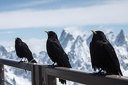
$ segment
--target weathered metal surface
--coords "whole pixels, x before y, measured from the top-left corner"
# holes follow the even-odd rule
[[[4,85],[4,67],[1,63],[0,66],[0,85]]]
[[[35,64],[29,63],[19,63],[19,61],[17,61],[9,59],[4,59],[0,58],[0,64],[6,65],[19,68],[24,69],[30,71],[32,70],[32,66]]]
[[[84,72],[79,70],[67,68],[61,67],[55,67],[57,68],[52,69],[54,68],[46,68],[47,70],[46,69],[47,74],[53,76],[58,77],[63,79],[72,81],[81,83],[89,85],[128,85],[128,79],[127,77],[123,77],[115,75],[108,75],[106,76],[96,75],[89,73]]]

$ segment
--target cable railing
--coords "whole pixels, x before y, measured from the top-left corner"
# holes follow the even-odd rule
[[[128,85],[128,78],[126,77],[115,75],[108,75],[104,76],[91,74],[92,73],[87,73],[83,71],[69,68],[61,67],[57,67],[53,68],[53,66],[47,65],[36,64],[30,63],[19,63],[19,61],[12,60],[8,59],[4,59],[0,58],[0,85],[4,85],[5,78],[4,77],[4,65],[6,65],[22,69],[29,71],[31,71],[31,85],[57,85],[56,78],[59,78],[71,81],[80,83],[88,85]]]

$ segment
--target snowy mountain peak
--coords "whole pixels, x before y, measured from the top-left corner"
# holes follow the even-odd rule
[[[121,30],[119,34],[120,35],[124,36],[124,32],[121,28]]]
[[[83,41],[82,37],[80,36],[79,35],[76,39],[76,42],[82,43]]]
[[[66,30],[63,30],[59,39],[61,44],[63,48],[66,48],[68,44],[72,44],[72,43],[74,40],[73,34],[72,36],[70,33],[66,32]],[[70,48],[69,46],[68,48]]]
[[[93,34],[92,34],[87,38],[86,43],[89,47],[91,41],[92,41]]]
[[[117,46],[121,46],[125,44],[126,43],[126,39],[124,38],[126,38],[124,34],[124,31],[121,29],[120,33],[118,34],[116,38],[115,43]]]
[[[89,45],[92,39],[92,32],[90,36],[82,34],[77,33],[79,32],[78,30],[74,30],[74,32],[70,30],[63,30],[59,39],[62,46],[67,54],[68,54],[69,60],[71,64],[73,69],[77,69],[84,70],[86,72],[93,72],[90,55]],[[116,36],[114,35],[116,34],[111,31],[105,31],[105,34],[107,38],[108,38],[110,42],[114,42],[111,44],[113,45],[116,52],[118,56],[118,58],[120,62],[121,69],[124,76],[128,76],[128,47],[126,46],[128,42],[128,37],[124,35],[124,31],[122,29],[119,34]],[[6,79],[10,84],[15,85],[25,85],[25,84],[19,81],[22,79],[27,80],[27,82],[29,82],[29,84],[27,83],[27,85],[31,85],[30,84],[30,80],[31,80],[30,76],[30,72],[27,72],[27,74],[24,70],[20,70],[15,68],[9,67],[5,67],[6,72],[5,73]],[[39,47],[46,47],[46,46],[42,44],[42,43],[42,40],[36,40],[37,42],[28,46],[31,46],[29,47],[36,50],[41,49],[41,51],[34,53],[33,54],[34,60],[35,58],[38,63],[39,64],[47,64],[51,65],[53,63],[49,57],[46,51]],[[0,54],[2,57],[11,59],[16,60],[20,60],[20,58],[18,58],[15,51],[14,46],[13,47],[14,50],[12,51],[8,51],[6,46],[6,50],[4,46],[0,46]],[[79,85],[81,84],[77,84],[75,82],[73,83],[72,84],[70,83],[66,85]],[[35,40],[31,40],[34,41],[35,41]],[[41,41],[41,44],[40,42],[39,41]],[[6,85],[8,85],[7,83]],[[45,41],[46,43],[46,40]],[[119,45],[121,46],[118,46]]]
[[[108,40],[112,43],[115,41],[115,35],[113,31],[108,31],[110,32],[106,33],[106,36]]]
[[[0,55],[2,56],[6,56],[7,55],[7,51],[4,46],[0,45]]]
[[[87,40],[85,39],[87,38],[86,35],[80,36],[79,34],[74,42],[75,44],[80,43],[82,43]]]
[[[72,45],[71,50],[72,48],[72,52],[73,51],[77,48],[83,45],[82,44],[83,41],[81,36],[77,36],[77,37],[73,44]]]
[[[60,39],[59,37],[60,42],[63,42],[66,37],[67,39],[67,35],[69,38],[69,35],[71,39],[75,39],[73,38],[73,34],[72,36],[71,34],[66,31],[68,30],[63,30],[61,33]]]
[[[75,53],[79,52],[78,55],[81,55],[79,54],[84,53],[84,51],[88,50],[89,49],[85,47],[87,46],[86,43],[83,42],[85,41],[83,37],[79,36],[78,36],[72,45],[71,50],[73,52],[77,52]]]

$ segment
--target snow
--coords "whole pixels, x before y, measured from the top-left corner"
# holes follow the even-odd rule
[[[79,30],[78,29],[78,28],[73,29],[73,26],[70,30],[67,28],[63,30],[59,39],[62,46],[68,55],[70,63],[71,63],[73,69],[78,69],[87,72],[93,72],[93,70],[91,66],[90,57],[89,44],[92,38],[92,34],[88,35],[87,35]],[[109,31],[104,31],[108,39],[112,44],[114,47],[118,57],[123,75],[126,77],[128,77],[128,41],[128,37],[124,34],[123,30],[117,35],[111,30],[107,30]],[[5,67],[5,80],[7,81],[6,85],[10,85],[11,84],[14,85],[31,85],[31,73],[29,72],[25,72],[24,70],[12,67],[6,66]],[[38,64],[52,64],[52,62],[48,56],[46,50],[46,39],[37,39],[33,38],[28,40],[24,40],[22,41],[26,42],[33,53],[34,58],[37,60]],[[14,45],[14,41],[10,41],[12,42],[0,42],[1,46],[0,47],[0,55],[2,58],[6,58],[15,60],[19,60],[19,59],[16,55]],[[67,85],[83,85],[75,82],[74,82],[69,81],[68,80]],[[57,79],[58,85],[61,85],[58,80]]]
[[[116,38],[115,43],[115,44],[119,46],[120,45],[122,45],[126,43],[125,34],[124,36],[124,31],[122,29]]]

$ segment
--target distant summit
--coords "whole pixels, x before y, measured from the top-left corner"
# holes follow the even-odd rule
[[[115,43],[117,46],[121,46],[125,44],[126,44],[126,38],[124,34],[124,31],[121,29],[120,33],[118,34],[116,38]]]
[[[82,70],[86,72],[93,72],[92,65],[91,67],[90,51],[89,49],[90,43],[92,39],[92,34],[88,35],[86,33],[84,34],[80,34],[76,33],[79,31],[73,33],[72,31],[66,30],[65,29],[61,32],[60,39],[59,37],[60,42],[64,49],[67,54],[68,54],[69,60],[73,68],[76,69]],[[121,66],[121,70],[122,70],[124,76],[128,76],[128,44],[127,46],[128,40],[126,35],[125,35],[123,30],[121,30],[119,34],[116,37],[116,35],[113,31],[109,31],[105,32],[105,34],[107,38],[112,44],[117,54],[117,56],[119,60]],[[8,82],[13,85],[14,84],[16,83],[18,85],[25,85],[23,84],[19,84],[17,80],[21,78],[25,79],[30,82],[31,79],[30,78],[31,74],[28,72],[24,72],[24,70],[20,70],[17,68],[10,67],[6,66],[5,69],[5,77]],[[52,63],[52,62],[49,58],[46,51],[44,50],[43,50],[38,53],[33,53],[34,58],[36,59],[39,64],[47,64],[51,65]],[[16,55],[15,50],[10,51],[6,50],[6,47],[2,46],[0,46],[0,54],[2,58],[6,58],[16,60],[20,60]],[[37,47],[44,46],[46,45],[39,44],[36,42],[37,50],[39,49],[41,49]],[[70,83],[68,82],[69,85],[81,85],[74,82]],[[39,43],[42,42],[43,44],[47,44],[44,42],[43,43],[41,39]],[[12,75],[8,75],[11,73],[9,72],[14,73],[12,77]],[[32,47],[34,45],[33,43]],[[9,48],[12,49],[12,48],[13,47]],[[30,85],[29,83],[28,85]]]

